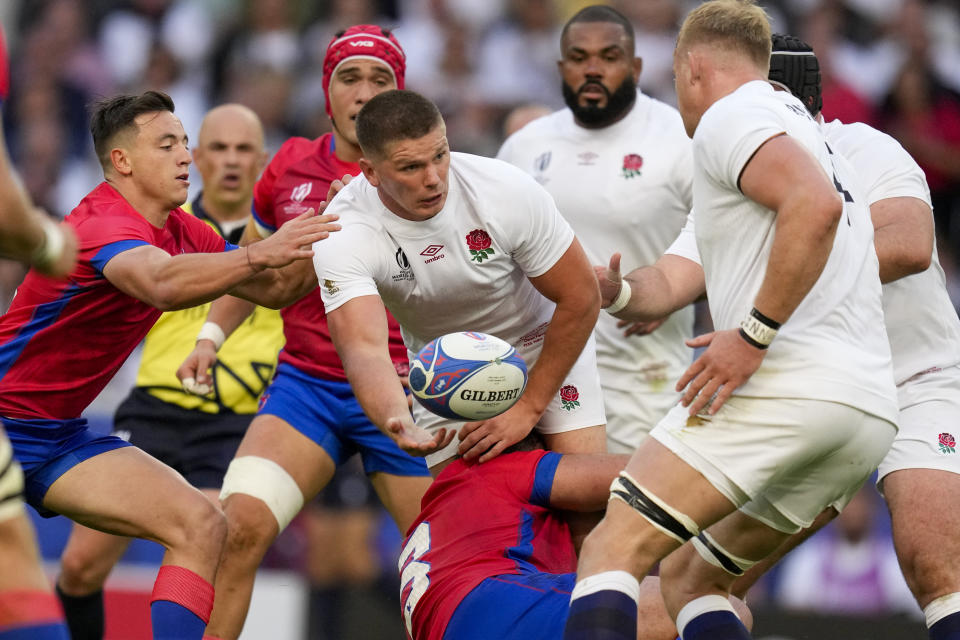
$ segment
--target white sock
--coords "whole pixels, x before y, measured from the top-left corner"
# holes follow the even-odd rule
[[[954,592],[935,599],[928,604],[923,610],[926,621],[926,625],[928,629],[945,617],[954,613],[960,612],[960,592]]]
[[[682,639],[684,629],[690,621],[699,616],[712,611],[729,611],[737,615],[728,598],[720,595],[706,595],[695,599],[687,603],[679,612],[677,616],[676,623],[679,635]]]
[[[571,595],[571,600],[590,595],[597,592],[607,590],[617,591],[626,594],[635,602],[639,602],[639,582],[633,575],[625,571],[617,570],[604,572],[590,576],[577,581]]]

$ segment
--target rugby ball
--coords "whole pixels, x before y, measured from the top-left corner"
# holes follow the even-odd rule
[[[422,406],[440,416],[454,420],[471,421],[488,419],[506,411],[519,399],[527,381],[527,368],[523,359],[510,344],[494,336],[477,332],[458,332],[444,335],[433,340],[423,347],[411,363],[409,375],[409,386],[413,395]]]

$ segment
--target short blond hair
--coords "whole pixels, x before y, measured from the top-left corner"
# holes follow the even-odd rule
[[[730,51],[747,56],[766,77],[769,70],[769,61],[771,53],[771,29],[769,19],[765,11],[751,0],[709,0],[691,11],[683,22],[677,40],[677,49],[703,43],[720,46]]]

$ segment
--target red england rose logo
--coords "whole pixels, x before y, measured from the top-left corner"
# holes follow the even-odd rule
[[[622,171],[625,178],[631,178],[641,174],[641,170],[643,163],[643,158],[637,154],[626,154],[623,159]]]
[[[581,405],[578,401],[579,394],[575,386],[571,385],[565,385],[560,390],[559,394],[561,402],[562,408],[570,412]]]
[[[495,253],[491,246],[492,242],[490,236],[485,230],[475,229],[466,235],[466,239],[467,245],[472,256],[471,261],[475,261],[479,263]]]
[[[938,445],[941,452],[944,453],[955,453],[956,441],[953,435],[949,433],[940,433],[938,437],[939,439]]]

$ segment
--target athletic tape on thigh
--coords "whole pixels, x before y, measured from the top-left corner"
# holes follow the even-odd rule
[[[741,576],[757,562],[738,557],[722,548],[710,534],[705,531],[699,534],[692,542],[694,547],[707,562],[726,571],[735,576]]]
[[[653,525],[666,535],[676,540],[682,544],[699,533],[699,527],[691,518],[669,506],[640,485],[624,470],[613,482],[611,486],[611,499],[617,498],[623,501],[637,511]]]
[[[283,531],[296,514],[300,511],[304,503],[304,498],[296,482],[284,468],[272,460],[256,456],[243,456],[232,460],[225,475],[220,495],[221,502],[233,494],[244,494],[258,499],[265,503],[278,522],[279,530]]]
[[[24,481],[21,467],[13,458],[12,448],[9,442],[0,431],[0,521],[6,520],[22,513]]]

